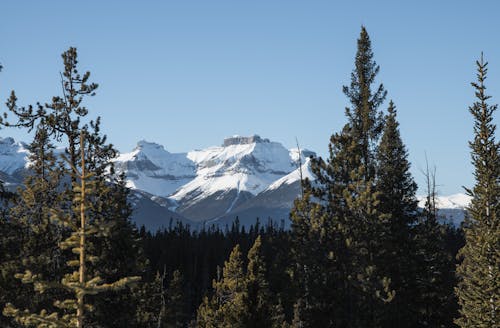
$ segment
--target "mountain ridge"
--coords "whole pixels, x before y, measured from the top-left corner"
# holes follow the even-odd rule
[[[310,156],[315,156],[314,152],[309,150],[287,149],[280,143],[254,135],[249,137],[233,136],[225,139],[221,145],[180,153],[171,153],[158,143],[141,140],[131,152],[121,153],[114,159],[117,172],[125,173],[127,185],[132,191],[131,202],[135,210],[133,216],[137,224],[144,225],[153,230],[170,225],[170,219],[194,226],[205,223],[228,224],[238,217],[244,226],[252,224],[258,216],[262,221],[271,217],[277,221],[284,221],[286,227],[290,223],[288,218],[294,200],[300,193],[300,177],[313,179],[313,174],[310,168]],[[21,183],[23,173],[29,164],[27,158],[29,153],[25,144],[10,138],[0,138],[0,177],[9,184],[15,185]],[[471,198],[463,194],[437,197],[438,205],[451,223],[458,224],[463,220],[465,214],[464,210]],[[425,197],[418,197],[420,208],[425,204]],[[299,170],[299,163],[303,164]]]

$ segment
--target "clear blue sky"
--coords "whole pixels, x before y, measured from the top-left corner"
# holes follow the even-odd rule
[[[94,81],[100,84],[97,96],[88,103],[92,116],[102,115],[104,132],[121,151],[130,151],[140,138],[161,143],[170,151],[177,152],[221,144],[224,137],[235,134],[246,135],[255,133],[292,147],[296,136],[302,145],[325,156],[330,135],[345,123],[344,111],[347,101],[341,91],[341,85],[349,83],[360,25],[365,24],[372,39],[376,60],[381,67],[379,78],[398,107],[403,138],[408,147],[416,181],[422,183],[420,170],[425,164],[425,154],[437,167],[437,178],[441,194],[461,192],[461,186],[473,184],[467,141],[472,137],[471,119],[466,107],[474,100],[469,82],[475,78],[475,60],[483,50],[490,63],[489,91],[495,103],[500,97],[500,6],[498,1],[299,1],[288,0],[216,1],[37,1],[7,0],[0,3],[0,61],[5,67],[0,76],[0,99],[6,99],[10,90],[15,89],[22,104],[49,100],[51,96],[60,94],[59,72],[62,68],[60,54],[70,46],[78,47],[81,67],[90,70]],[[1,130],[0,135],[30,140],[23,132]],[[500,123],[498,112],[495,123]]]

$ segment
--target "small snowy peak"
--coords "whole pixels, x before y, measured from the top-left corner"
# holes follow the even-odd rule
[[[121,154],[117,157],[116,162],[121,163],[141,163],[139,162],[150,163],[149,171],[155,171],[159,175],[186,176],[192,176],[195,170],[195,166],[193,162],[187,158],[187,153],[171,153],[166,151],[164,147],[158,144],[144,141],[140,141],[135,149],[129,153]],[[149,168],[142,168],[147,170]]]
[[[115,161],[117,168],[119,172],[125,172],[127,176],[127,186],[133,189],[139,189],[158,196],[168,196],[195,177],[196,171],[196,167],[194,163],[188,159],[186,153],[171,153],[165,150],[165,148],[159,144],[145,141],[140,141],[132,152],[119,155]]]
[[[116,160],[118,162],[122,162],[142,159],[147,158],[151,160],[156,159],[162,159],[169,156],[171,154],[163,148],[164,147],[156,143],[149,142],[142,140],[137,143],[137,146],[133,150],[133,151],[129,153],[124,153],[119,155]]]
[[[27,158],[29,154],[26,144],[21,142],[17,142],[12,138],[8,137],[6,138],[0,138],[0,171],[8,174],[12,174],[16,171],[25,167],[26,167],[28,160]]]
[[[316,156],[316,153],[312,151],[307,149],[291,148],[289,151],[290,157],[293,162],[297,165],[299,164],[299,160],[300,158],[300,162],[305,163],[306,159],[310,158],[312,156]]]
[[[436,199],[436,204],[439,209],[465,209],[471,203],[472,197],[462,193],[457,193],[459,194],[455,194],[447,196],[438,196]],[[418,196],[419,203],[419,207],[424,208],[426,201],[426,196]]]
[[[301,167],[296,169],[287,175],[277,180],[270,185],[266,190],[275,190],[279,188],[284,185],[289,185],[299,181],[306,178],[312,181],[315,179],[314,175],[311,169],[311,165],[310,161],[311,161],[309,157],[306,157]]]

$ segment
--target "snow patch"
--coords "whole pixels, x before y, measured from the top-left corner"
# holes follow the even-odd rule
[[[0,171],[4,172],[8,174],[12,174],[16,171],[27,166],[28,164],[28,158],[29,152],[25,143],[20,142],[16,142],[13,138],[7,137],[9,138],[0,138]]]
[[[298,168],[292,172],[285,176],[277,180],[268,187],[267,190],[275,190],[284,185],[289,185],[295,182],[300,181],[302,173],[302,179],[308,179],[312,181],[315,177],[311,169],[311,162],[310,158],[306,158],[300,169]]]
[[[436,199],[436,204],[438,209],[466,209],[467,206],[469,206],[472,199],[472,197],[462,193],[452,194],[454,195],[444,196],[438,196]],[[426,201],[426,196],[418,196],[419,203],[419,207],[424,208]]]

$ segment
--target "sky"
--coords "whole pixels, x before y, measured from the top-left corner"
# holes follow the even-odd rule
[[[345,125],[344,108],[349,105],[341,86],[349,84],[360,27],[365,25],[371,38],[376,61],[380,66],[379,82],[383,83],[397,107],[402,137],[407,146],[415,180],[423,187],[423,171],[427,158],[431,166],[435,165],[438,190],[443,196],[464,191],[462,187],[474,184],[468,144],[472,137],[472,120],[467,108],[475,99],[470,83],[475,79],[475,61],[483,51],[490,67],[487,84],[492,103],[500,100],[500,1],[306,1],[284,0],[221,1],[217,0],[181,1],[41,1],[3,0],[0,5],[0,63],[5,67],[0,74],[0,113],[11,90],[15,90],[21,104],[49,101],[52,96],[61,94],[59,76],[62,66],[61,53],[72,46],[77,47],[81,71],[90,70],[92,81],[99,83],[98,94],[87,102],[91,117],[102,116],[102,131],[121,152],[131,151],[139,140],[155,141],[171,152],[182,152],[222,144],[224,138],[233,135],[258,135],[294,148],[296,137],[301,146],[326,157],[330,135]],[[2,129],[0,135],[29,142],[30,136],[23,131]],[[500,124],[498,112],[493,123]]]

